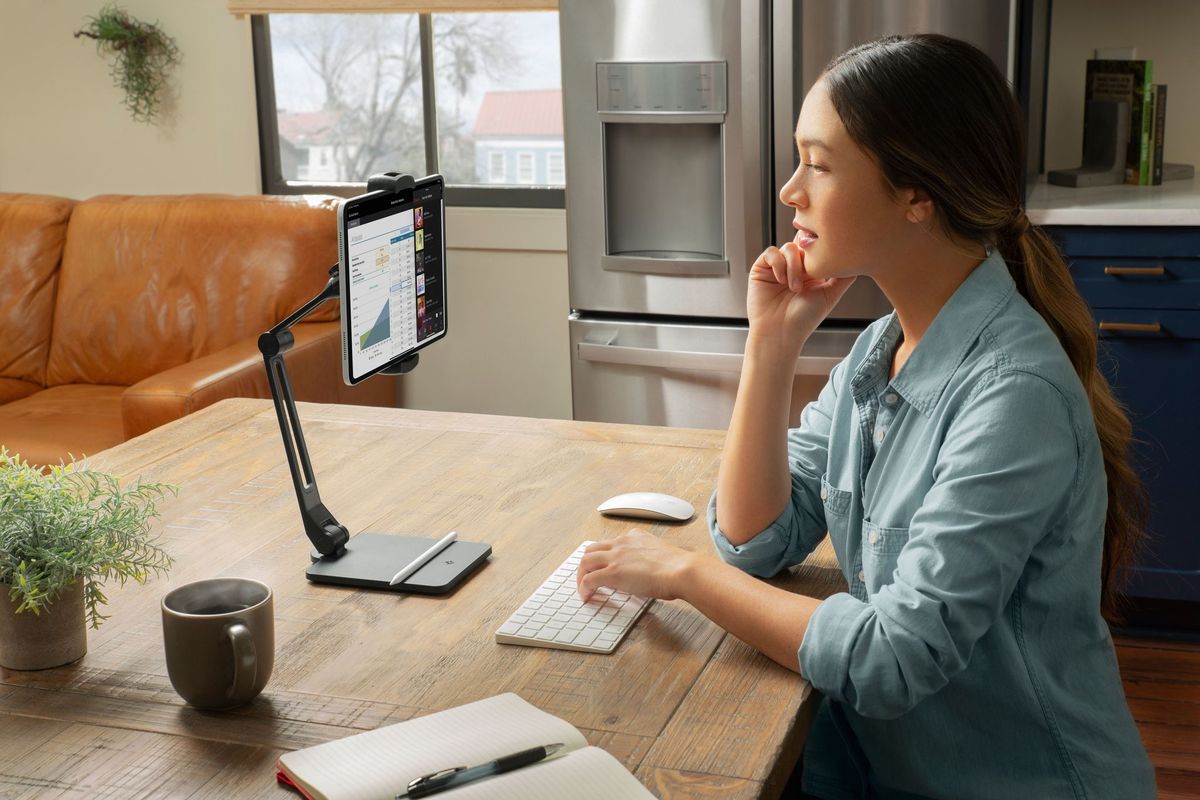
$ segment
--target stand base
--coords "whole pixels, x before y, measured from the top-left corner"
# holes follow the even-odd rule
[[[361,533],[351,537],[345,546],[346,554],[336,559],[318,559],[306,571],[307,580],[315,583],[343,585],[406,593],[443,594],[455,588],[472,572],[486,562],[491,553],[491,545],[476,542],[454,541],[433,559],[400,584],[393,586],[388,583],[397,572],[436,543],[437,539],[373,533]]]

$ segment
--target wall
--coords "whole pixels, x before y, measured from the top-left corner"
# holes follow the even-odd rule
[[[0,102],[5,123],[0,126],[0,191],[45,193],[81,198],[103,193],[174,193],[197,192],[254,193],[260,191],[250,18],[237,19],[226,11],[224,0],[191,0],[166,3],[153,0],[123,0],[122,6],[137,18],[157,23],[177,41],[182,57],[176,73],[177,103],[162,125],[153,126],[133,121],[124,107],[121,94],[109,75],[109,60],[97,53],[94,41],[71,35],[104,5],[103,0],[4,0],[0,12]]]
[[[0,191],[43,193],[82,198],[104,193],[256,193],[260,191],[257,129],[249,19],[230,16],[223,0],[123,0],[122,5],[136,17],[158,23],[177,40],[183,57],[177,75],[179,94],[176,108],[162,127],[132,122],[93,43],[71,37],[104,4],[103,0],[2,0],[0,12]],[[446,340],[428,348],[417,371],[400,379],[401,404],[419,408],[560,418],[571,418],[567,317],[568,309],[564,212],[560,210],[454,209],[449,213],[449,332]]]
[[[1169,84],[1165,141],[1165,160],[1200,165],[1200,82],[1194,80],[1200,73],[1200,50],[1197,46],[1197,33],[1200,29],[1200,4],[1191,0],[1054,0],[1051,28],[1051,48],[1048,71],[1046,169],[1077,167],[1081,161],[1085,63],[1097,47],[1136,47],[1138,57],[1153,59],[1154,82]]]
[[[451,208],[448,212],[448,328],[446,340],[427,348],[416,371],[400,378],[400,403],[406,407],[571,419],[565,211],[557,210]]]

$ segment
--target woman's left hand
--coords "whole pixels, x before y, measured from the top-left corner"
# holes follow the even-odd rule
[[[696,556],[692,552],[664,543],[656,536],[636,529],[618,538],[592,544],[585,551],[577,570],[577,581],[580,597],[586,602],[599,587],[606,587],[641,597],[670,600],[677,599],[683,593],[681,584],[688,566]]]

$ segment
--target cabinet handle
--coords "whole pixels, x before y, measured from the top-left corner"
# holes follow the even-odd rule
[[[1104,266],[1104,274],[1115,276],[1161,276],[1165,275],[1165,268],[1162,266],[1144,267],[1124,267],[1109,265]]]
[[[1145,324],[1141,323],[1111,322],[1099,321],[1099,330],[1104,331],[1143,332],[1152,333],[1159,333],[1163,330],[1159,322]]]

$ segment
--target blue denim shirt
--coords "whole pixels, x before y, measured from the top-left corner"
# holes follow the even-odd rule
[[[890,362],[902,332],[894,313],[869,327],[788,436],[792,501],[769,527],[741,546],[733,546],[716,525],[716,495],[709,506],[709,527],[721,558],[756,576],[769,576],[803,560],[828,532],[850,591],[830,596],[814,612],[798,654],[800,672],[831,701],[869,767],[869,781],[880,795],[950,798],[1154,798],[1154,774],[1124,698],[1112,641],[1100,613],[1100,573],[1107,494],[1100,446],[1085,391],[1055,335],[1019,293],[999,253],[991,253],[969,276],[942,309],[894,380],[889,381]]]

